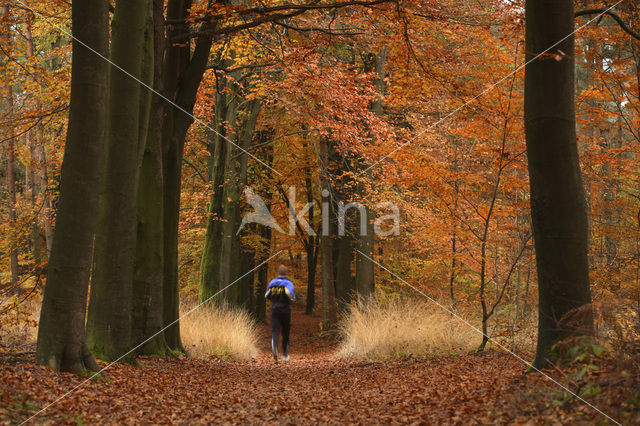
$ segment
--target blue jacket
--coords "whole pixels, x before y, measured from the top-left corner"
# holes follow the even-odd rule
[[[285,277],[281,276],[278,276],[271,281],[268,286],[265,294],[265,298],[272,301],[272,308],[276,305],[289,305],[290,302],[296,300],[294,291],[294,287],[291,281]]]

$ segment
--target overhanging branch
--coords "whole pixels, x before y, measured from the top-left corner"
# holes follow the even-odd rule
[[[606,14],[612,18],[618,23],[622,30],[626,32],[630,35],[640,41],[640,34],[632,29],[614,12],[608,9],[602,8],[595,8],[593,9],[587,9],[575,12],[575,17],[590,15],[599,14]]]
[[[231,34],[239,31],[256,27],[267,23],[279,21],[280,26],[282,20],[300,15],[308,11],[338,9],[351,6],[360,6],[365,7],[388,3],[396,3],[398,0],[373,0],[369,1],[355,0],[320,4],[317,0],[306,4],[289,4],[267,7],[257,7],[235,11],[226,14],[222,14],[193,18],[188,22],[219,22],[231,18],[244,18],[250,15],[263,15],[255,17],[251,20],[228,26],[221,26],[215,29],[210,28],[205,30],[193,31],[187,34],[183,34],[176,37],[171,41],[175,42],[182,42],[191,38],[203,36],[214,37],[227,34]],[[184,24],[189,20],[168,20],[164,23],[168,25]],[[310,29],[312,31],[319,29]],[[298,30],[305,30],[301,28]]]

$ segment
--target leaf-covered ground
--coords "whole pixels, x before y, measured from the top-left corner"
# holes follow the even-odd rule
[[[89,381],[32,419],[36,423],[107,423],[111,424],[168,423],[188,424],[197,423],[341,423],[412,423],[435,424],[518,423],[607,423],[605,417],[565,393],[558,387],[537,374],[523,375],[525,368],[521,362],[508,355],[497,352],[384,362],[369,362],[337,360],[332,357],[333,347],[330,342],[316,337],[317,320],[295,312],[293,320],[292,362],[275,364],[269,353],[268,329],[263,327],[263,354],[254,360],[246,362],[188,359],[141,359],[139,367],[117,364],[107,371],[108,381]],[[68,374],[58,374],[33,364],[33,354],[5,356],[0,365],[0,421],[7,424],[26,420],[86,379]],[[585,377],[571,382],[571,371],[554,371],[554,376],[579,391],[590,388],[593,395],[585,397],[617,421],[629,424],[639,422],[638,407],[640,400],[635,373],[613,375],[603,368],[588,374],[589,388]]]

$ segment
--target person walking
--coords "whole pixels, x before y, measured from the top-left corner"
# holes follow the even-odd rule
[[[271,302],[272,351],[275,362],[278,363],[278,346],[280,333],[282,333],[282,360],[285,362],[289,361],[289,342],[291,319],[291,302],[296,300],[295,296],[293,283],[287,277],[287,267],[281,264],[278,268],[278,276],[271,281],[268,286],[264,297]]]

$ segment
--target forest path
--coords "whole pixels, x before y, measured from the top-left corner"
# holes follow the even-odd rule
[[[315,315],[313,316],[305,315],[303,310],[293,309],[291,321],[290,344],[291,357],[301,358],[300,357],[324,358],[332,355],[336,348],[335,342],[332,342],[328,339],[319,337],[320,325],[322,320],[321,316]],[[259,324],[259,332],[260,338],[258,343],[258,347],[261,352],[260,357],[264,356],[272,361],[271,346],[271,334],[270,323]],[[269,313],[267,310],[267,321],[269,321]],[[280,341],[280,351],[282,350]]]
[[[292,321],[291,362],[274,364],[270,351],[269,325],[260,325],[260,355],[254,359],[242,362],[185,358],[177,359],[142,358],[138,367],[118,363],[107,370],[109,381],[91,381],[69,374],[55,374],[51,370],[33,365],[33,359],[0,363],[0,424],[8,424],[13,420],[23,421],[79,384],[79,388],[53,405],[38,417],[36,423],[133,424],[143,423],[156,424],[296,424],[395,423],[450,424],[591,422],[599,416],[581,404],[562,407],[548,406],[549,396],[559,389],[537,375],[523,376],[524,366],[510,355],[497,352],[442,356],[429,358],[373,362],[343,360],[334,358],[335,344],[317,337],[319,319],[294,310]]]

